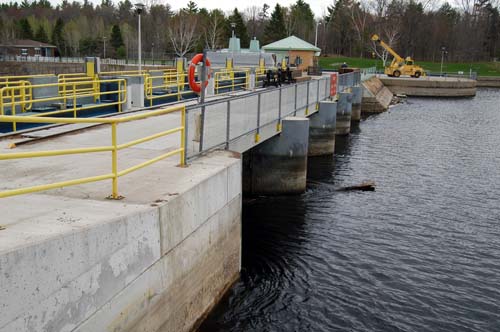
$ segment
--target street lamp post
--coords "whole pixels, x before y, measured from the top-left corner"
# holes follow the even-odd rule
[[[142,69],[142,63],[141,65],[142,59],[142,54],[141,39],[141,13],[143,12],[145,5],[141,3],[136,3],[135,6],[136,12],[138,15],[138,65],[139,73],[141,73]]]
[[[444,58],[445,54],[447,54],[446,48],[447,47],[443,46],[441,48],[442,57],[441,58],[441,68],[440,72],[441,70],[440,76],[444,75],[443,74],[443,66]]]
[[[318,35],[318,31],[319,25],[323,24],[320,22],[322,21],[318,21],[316,25],[315,36],[315,44],[314,44],[317,48]]]
[[[235,31],[236,23],[231,23],[230,25],[232,29],[232,38],[236,37],[235,36]]]

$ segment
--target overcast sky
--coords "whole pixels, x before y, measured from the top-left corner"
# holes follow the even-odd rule
[[[264,3],[267,3],[271,8],[269,12],[271,13],[277,2],[281,5],[286,6],[296,2],[296,0],[282,0],[278,1],[268,0],[253,0],[249,1],[233,0],[199,0],[195,1],[199,7],[204,7],[210,9],[219,8],[225,11],[233,10],[236,7],[242,11],[247,7],[254,6],[262,7]],[[317,17],[321,17],[326,10],[327,6],[334,2],[331,0],[305,0],[309,4]],[[171,5],[173,9],[178,9],[186,6],[187,0],[171,0],[166,2]]]
[[[239,0],[195,0],[199,7],[204,7],[209,9],[213,9],[217,8],[221,9],[225,12],[232,10],[236,7],[241,11],[244,11],[247,7],[254,6],[262,7],[265,2],[271,7],[268,13],[271,13],[276,3],[280,3],[280,5],[287,6],[297,1],[295,0],[282,0],[278,1],[270,0],[249,0],[245,1]],[[306,0],[310,5],[316,17],[321,17],[326,11],[327,6],[333,3],[333,0]],[[132,3],[141,2],[146,3],[150,2],[157,3],[168,3],[175,10],[185,7],[188,1],[189,0],[155,0],[151,1],[143,0],[131,0]],[[0,3],[8,3],[11,1],[20,3],[23,0],[0,0]],[[54,5],[60,4],[62,0],[48,0]],[[100,4],[102,0],[89,0],[95,4]],[[115,4],[119,2],[119,0],[112,0]],[[83,2],[83,0],[75,0],[78,1]],[[69,0],[71,3],[73,0]]]

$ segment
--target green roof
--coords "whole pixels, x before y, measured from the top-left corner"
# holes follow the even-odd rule
[[[283,39],[264,46],[262,48],[263,50],[270,51],[285,51],[292,50],[307,51],[311,51],[320,52],[321,49],[293,35]]]

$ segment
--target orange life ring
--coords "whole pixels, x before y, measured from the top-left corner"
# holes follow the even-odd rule
[[[189,66],[188,79],[189,85],[192,91],[197,92],[195,93],[200,93],[201,89],[201,83],[197,83],[195,80],[195,70],[196,66],[203,58],[203,54],[199,53],[193,57]],[[206,58],[205,61],[205,65],[210,68],[210,62],[208,58]],[[208,78],[205,82],[205,88],[208,84],[208,79],[210,79],[210,72],[206,73]]]

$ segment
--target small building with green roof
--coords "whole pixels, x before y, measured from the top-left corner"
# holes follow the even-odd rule
[[[276,59],[277,63],[281,62],[283,58],[288,58],[290,65],[296,65],[296,67],[301,70],[306,70],[309,66],[313,66],[314,62],[314,57],[320,56],[321,49],[293,35],[288,37],[264,46],[261,48],[267,53],[272,53],[276,54]]]

